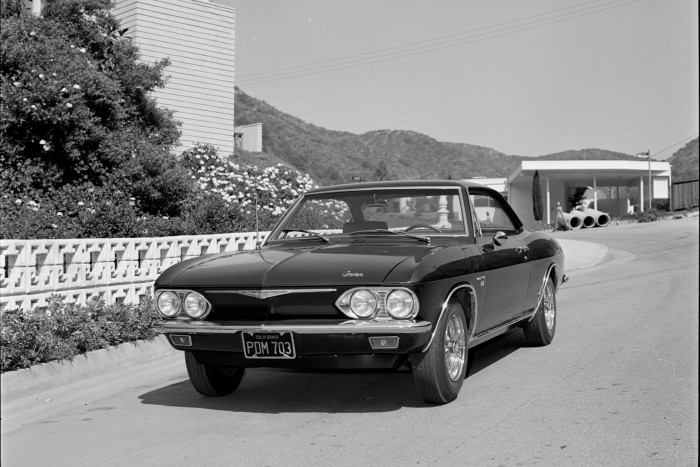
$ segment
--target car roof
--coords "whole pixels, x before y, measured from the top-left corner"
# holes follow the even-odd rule
[[[306,193],[311,194],[347,190],[370,189],[375,188],[390,188],[439,187],[460,187],[464,188],[475,187],[483,188],[484,185],[477,183],[459,180],[399,180],[395,181],[386,181],[364,182],[336,185],[312,189]]]

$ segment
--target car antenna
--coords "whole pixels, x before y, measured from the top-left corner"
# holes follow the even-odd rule
[[[255,187],[255,221],[256,239],[256,243],[255,250],[260,250],[260,235],[259,230],[258,207],[258,195],[257,184]]]

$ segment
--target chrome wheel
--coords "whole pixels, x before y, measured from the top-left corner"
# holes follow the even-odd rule
[[[454,314],[449,317],[445,331],[444,346],[445,359],[445,364],[448,375],[452,381],[456,381],[462,378],[463,368],[466,362],[466,344],[465,329],[462,321]]]
[[[551,282],[548,282],[545,288],[544,292],[543,303],[542,303],[545,321],[547,329],[550,331],[553,329],[555,321],[555,312],[554,295]]]
[[[532,319],[523,326],[523,328],[526,339],[530,345],[541,346],[550,344],[555,334],[557,323],[556,312],[557,314],[556,301],[556,290],[552,278],[548,277],[544,286],[541,299],[536,312]]]
[[[467,343],[468,336],[466,314],[459,303],[454,302],[449,304],[444,311],[444,315],[438,320],[434,340],[427,350],[412,355],[411,363],[416,386],[424,401],[436,404],[444,404],[453,400],[457,397],[466,375],[468,354]]]

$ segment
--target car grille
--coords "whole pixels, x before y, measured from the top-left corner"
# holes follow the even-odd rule
[[[253,297],[237,293],[236,289],[227,289],[223,290],[208,290],[200,291],[209,301],[213,308],[209,319],[232,321],[247,321],[322,318],[341,318],[345,316],[335,306],[335,302],[342,292],[338,290],[318,292],[308,292],[312,289],[306,289],[302,292],[293,292],[267,298]]]

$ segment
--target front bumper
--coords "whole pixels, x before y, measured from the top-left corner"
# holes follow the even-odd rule
[[[334,360],[345,357],[376,356],[403,356],[424,349],[430,341],[433,325],[428,321],[359,320],[295,320],[260,322],[221,322],[180,320],[161,320],[154,324],[154,330],[159,333],[166,334],[170,343],[175,349],[193,351],[200,363],[214,363],[238,366],[271,366],[298,367],[307,366],[304,362],[319,361],[314,367],[337,367],[336,363],[326,366],[322,357],[330,357]],[[297,359],[281,360],[246,359],[243,350],[243,341],[241,336],[243,332],[292,332]],[[395,348],[387,349],[372,348],[370,337],[389,337],[398,336],[398,344]],[[191,345],[185,346],[174,343],[172,336],[180,336],[186,335],[191,337]],[[365,367],[365,363],[359,363],[358,367]]]
[[[283,332],[288,331],[298,334],[362,334],[383,335],[387,334],[396,335],[429,333],[433,325],[427,321],[363,320],[331,320],[297,321],[293,320],[283,321],[257,322],[240,322],[236,324],[208,321],[177,320],[164,320],[154,323],[153,328],[156,332],[166,334],[174,333],[183,334],[234,334],[245,331],[256,332]]]

